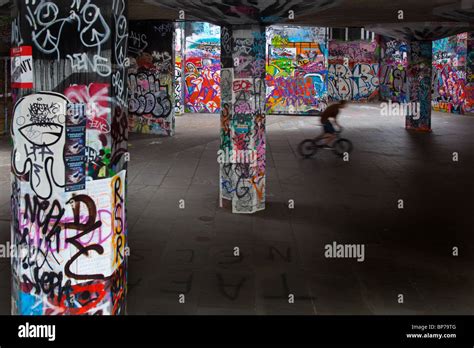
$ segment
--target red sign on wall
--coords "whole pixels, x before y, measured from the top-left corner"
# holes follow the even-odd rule
[[[33,88],[33,70],[32,47],[30,46],[22,46],[11,48],[10,54],[11,56],[11,88]]]

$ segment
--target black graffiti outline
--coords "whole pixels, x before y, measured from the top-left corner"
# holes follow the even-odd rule
[[[49,199],[53,192],[53,185],[60,188],[65,187],[65,184],[59,183],[54,172],[53,168],[55,161],[64,161],[64,146],[57,150],[62,152],[59,154],[49,148],[55,146],[62,138],[64,142],[65,125],[61,124],[60,117],[65,117],[65,115],[59,113],[59,107],[56,106],[51,112],[58,111],[58,113],[47,117],[43,115],[37,119],[29,115],[30,117],[30,122],[21,126],[16,122],[20,118],[26,118],[26,116],[18,115],[19,106],[28,99],[36,98],[36,101],[42,101],[42,96],[51,96],[62,99],[66,104],[69,103],[68,99],[62,94],[51,92],[43,92],[33,95],[25,96],[17,101],[13,110],[13,117],[11,131],[11,135],[14,140],[14,145],[11,158],[11,166],[14,173],[17,177],[22,177],[27,176],[32,190],[42,199]],[[40,133],[43,134],[54,134],[58,138],[45,144],[44,140],[40,145],[29,137],[26,129],[30,127],[30,132],[33,132],[33,127],[42,128],[55,127],[56,133],[50,132]],[[26,142],[22,148],[16,146],[16,138],[20,136],[28,143],[32,145],[28,148]],[[48,189],[46,194],[42,194],[37,188],[41,185],[47,185]],[[41,151],[41,159],[36,159],[37,151]],[[17,167],[17,161],[21,161],[22,168]],[[23,155],[27,159],[21,159]],[[45,178],[46,182],[41,181]]]
[[[77,27],[82,45],[89,48],[96,48],[97,55],[100,56],[101,46],[110,39],[111,31],[100,11],[99,7],[89,1],[85,2],[81,8],[81,1],[73,0],[70,9],[69,15],[62,18],[58,18],[60,10],[57,4],[53,2],[41,2],[32,10],[28,1],[26,7],[27,12],[26,18],[32,30],[32,40],[36,48],[45,54],[51,54],[56,53],[57,59],[60,60],[60,52],[59,47],[63,34],[64,26],[76,22]],[[36,2],[32,0],[31,5],[35,6]],[[99,24],[99,30],[95,27]]]
[[[74,221],[65,223],[64,226],[65,229],[73,229],[81,232],[73,236],[66,239],[66,243],[69,243],[76,247],[78,251],[66,262],[64,270],[67,277],[79,280],[99,279],[103,279],[106,277],[102,274],[96,274],[82,275],[74,273],[70,269],[73,262],[77,260],[80,256],[84,255],[88,256],[90,251],[94,251],[100,255],[104,254],[104,248],[98,244],[92,244],[84,247],[80,241],[80,238],[92,232],[103,225],[101,221],[95,221],[97,216],[97,209],[94,201],[89,196],[82,194],[71,197],[65,204],[72,204],[73,206]],[[88,216],[87,220],[84,224],[80,220],[80,203],[84,203],[88,212],[87,216]]]
[[[129,112],[136,115],[141,116],[146,114],[150,114],[157,118],[166,118],[172,113],[172,103],[169,94],[167,85],[161,85],[160,79],[153,74],[141,73],[136,74],[129,74],[130,87],[129,106]],[[142,88],[137,82],[144,79],[148,80],[149,86],[148,90]]]

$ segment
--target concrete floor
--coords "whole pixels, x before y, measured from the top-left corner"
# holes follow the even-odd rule
[[[295,153],[298,142],[320,132],[319,118],[274,116],[267,117],[267,209],[254,215],[236,215],[218,207],[218,165],[216,160],[218,145],[219,115],[188,115],[176,118],[176,137],[164,138],[133,134],[130,138],[131,160],[129,170],[128,203],[129,242],[130,246],[128,314],[474,314],[474,236],[473,232],[474,162],[474,117],[435,113],[432,117],[433,134],[405,132],[403,117],[379,116],[378,105],[350,105],[343,112],[341,122],[346,128],[344,136],[352,140],[355,148],[348,163],[324,149],[313,159],[303,160]],[[9,239],[9,146],[4,139],[0,146],[0,243]],[[365,243],[366,260],[362,263],[352,259],[325,259],[323,245],[333,243]],[[8,314],[10,310],[9,259],[0,259],[0,314]],[[459,163],[452,162],[452,152],[459,152]],[[397,199],[404,199],[404,210],[397,209]],[[295,304],[288,304],[288,292],[295,295]],[[240,247],[241,257],[232,256],[234,247]],[[459,257],[451,256],[454,245],[459,248]],[[287,209],[290,198],[295,201],[295,209]],[[178,296],[185,293],[185,304],[179,303]],[[397,303],[399,293],[404,295],[404,304]],[[185,199],[185,209],[180,209],[177,202]]]

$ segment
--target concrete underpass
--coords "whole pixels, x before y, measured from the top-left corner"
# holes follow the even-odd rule
[[[473,232],[474,124],[474,52],[473,9],[460,1],[380,3],[376,1],[290,1],[280,7],[265,1],[208,4],[198,0],[92,0],[86,3],[69,0],[0,2],[7,34],[0,47],[5,67],[1,122],[4,132],[0,139],[0,249],[0,314],[55,315],[102,314],[354,314],[472,314],[474,310]],[[297,145],[324,132],[321,120],[327,108],[346,100],[337,118],[343,129],[339,136],[351,141],[353,150],[337,154],[333,142],[326,148],[319,147],[312,158],[302,158]],[[253,163],[219,162],[219,151],[247,152],[256,156]],[[6,255],[10,246],[28,254]]]

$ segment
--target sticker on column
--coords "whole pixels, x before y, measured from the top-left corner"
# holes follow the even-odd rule
[[[11,88],[28,89],[33,88],[33,70],[32,47],[30,46],[22,46],[18,47],[11,48],[10,54],[11,58]]]
[[[29,182],[32,189],[40,199],[49,199],[53,192],[64,191],[64,182],[65,172],[64,167],[65,125],[66,111],[68,100],[61,94],[50,92],[43,92],[29,95],[18,100],[14,107],[11,131],[13,142],[12,168],[17,177]]]
[[[66,121],[66,140],[65,151],[66,173],[66,184],[65,191],[68,192],[81,190],[85,189],[86,176],[85,172],[86,168],[86,123],[87,119],[85,115],[85,103],[69,103],[68,106]]]

